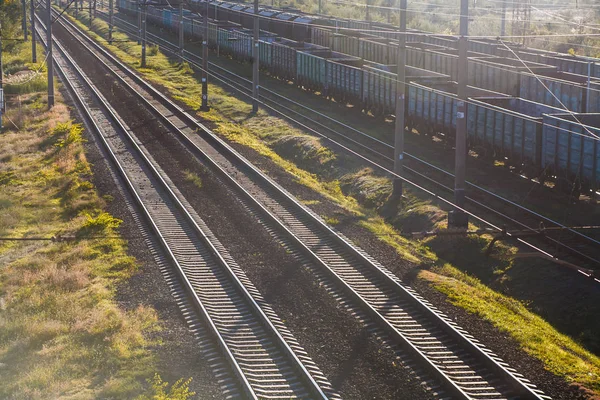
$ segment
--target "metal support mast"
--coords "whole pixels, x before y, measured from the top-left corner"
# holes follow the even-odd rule
[[[113,37],[114,23],[114,0],[109,0],[109,23],[108,36],[108,40],[109,44],[112,44]]]
[[[259,8],[258,4],[258,0],[254,0],[254,21],[253,44],[253,49],[252,53],[253,57],[253,85],[252,96],[253,100],[252,105],[252,110],[254,113],[258,112],[259,80],[259,23],[258,12]]]
[[[501,26],[501,29],[500,36],[506,36],[506,5],[507,1],[503,1],[502,6]]]
[[[139,45],[141,44],[142,32],[142,1],[144,0],[139,0],[138,3],[138,37],[137,44]]]
[[[406,47],[406,24],[407,0],[400,0],[400,32],[398,48],[397,69],[396,104],[396,108],[395,112],[396,118],[395,126],[394,159],[394,173],[398,175],[402,175],[403,169],[405,124],[405,92],[406,88],[405,83]],[[393,185],[393,189],[392,196],[397,199],[401,198],[403,191],[403,181],[399,178],[394,176]]]
[[[78,5],[78,0],[74,0],[74,2],[75,18],[78,19],[79,6]]]
[[[179,7],[179,53],[181,61],[183,61],[184,49],[184,34],[183,13],[183,2],[181,1],[180,0]]]
[[[3,70],[2,49],[2,26],[0,21],[0,128],[1,130],[3,126],[2,123],[2,117],[5,109],[4,104],[3,82],[3,74],[4,76]]]
[[[32,53],[32,62],[35,63],[37,62],[37,49],[36,44],[35,15],[35,0],[31,0],[30,4],[31,24],[31,31]]]
[[[92,28],[93,12],[93,0],[89,0],[89,26],[90,30]]]
[[[467,104],[468,56],[468,0],[461,0],[460,23],[460,35],[458,45],[458,99],[455,156],[455,180],[454,189],[455,205],[464,209],[465,199],[465,189],[467,146],[467,115]],[[453,227],[466,228],[468,224],[468,215],[459,210],[452,210],[449,215],[448,225]]]
[[[27,41],[28,39],[27,20],[27,13],[26,0],[22,0],[22,26],[24,36],[24,40]]]
[[[52,28],[51,1],[52,0],[46,0],[47,18],[46,24],[47,38],[47,62],[46,60],[47,68],[48,90],[48,108],[51,109],[54,105],[54,96],[53,63],[53,57]]]
[[[208,100],[208,58],[209,54],[208,43],[209,28],[208,21],[209,7],[209,3],[207,0],[205,3],[205,13],[203,21],[203,27],[204,29],[202,37],[203,41],[202,52],[202,72],[201,76],[202,82],[202,99],[200,111],[209,111]]]
[[[142,28],[141,41],[141,67],[146,68],[146,47],[147,43],[146,39],[147,27],[146,28],[147,6],[144,0],[142,0],[141,9],[141,24]]]

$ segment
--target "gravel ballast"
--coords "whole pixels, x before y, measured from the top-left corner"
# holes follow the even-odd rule
[[[226,246],[251,279],[338,390],[345,398],[427,398],[419,383],[402,368],[394,366],[396,362],[391,351],[382,350],[378,342],[352,317],[335,303],[323,288],[319,287],[313,276],[298,266],[298,262],[264,231],[237,201],[224,202],[223,199],[232,197],[219,181],[195,161],[169,135],[154,136],[152,132],[145,131],[141,139],[148,148],[213,231]],[[579,392],[561,379],[544,370],[540,362],[526,355],[515,342],[479,318],[448,304],[444,296],[421,282],[413,279],[414,266],[400,259],[396,251],[381,242],[366,230],[343,221],[337,228],[404,279],[414,284],[421,294],[449,315],[510,364],[524,374],[548,394],[557,399],[575,399],[582,398]],[[306,200],[319,199],[320,203],[311,207],[320,215],[346,214],[338,206],[294,181],[292,177],[276,165],[251,150],[234,144],[238,150],[292,193]],[[192,171],[202,178],[201,189],[185,178],[183,170]]]

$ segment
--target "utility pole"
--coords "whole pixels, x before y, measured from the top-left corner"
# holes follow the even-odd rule
[[[114,21],[114,0],[109,0],[109,23],[108,36],[108,40],[109,44],[112,44],[113,37]]]
[[[92,11],[93,6],[92,1],[94,0],[88,0],[89,2],[89,27],[91,31],[92,26],[93,14],[93,9]]]
[[[3,127],[2,122],[2,118],[4,111],[4,103],[3,82],[3,70],[2,49],[2,30],[1,21],[0,24],[0,131]]]
[[[455,155],[455,179],[454,190],[455,204],[457,207],[464,208],[465,200],[465,183],[466,167],[467,145],[467,90],[468,68],[467,52],[468,46],[468,0],[461,0],[460,17],[460,35],[458,45],[458,94]],[[448,225],[457,228],[467,228],[468,224],[468,215],[460,210],[454,210],[449,213],[448,221]]]
[[[205,3],[205,13],[203,21],[204,25],[204,31],[202,36],[203,42],[202,53],[202,72],[201,76],[202,82],[202,99],[200,111],[209,111],[208,100],[208,38],[209,30],[208,19],[209,3],[207,0]]]
[[[318,3],[318,14],[321,15],[322,13],[322,0],[319,0]]]
[[[145,2],[145,0],[142,0],[141,19],[142,17],[142,34],[141,43],[142,47],[141,52],[141,67],[145,68],[146,66],[146,31],[146,16],[147,6]]]
[[[37,62],[37,52],[36,43],[35,14],[35,3],[34,5],[35,0],[31,0],[30,6],[31,22],[31,31],[32,53],[32,62],[35,63]]]
[[[46,0],[47,16],[46,28],[47,34],[47,59],[48,87],[48,108],[51,109],[54,105],[54,92],[53,69],[53,58],[52,51],[53,53],[52,32],[52,23],[51,4],[51,0]]]
[[[27,23],[27,19],[26,14],[27,16],[26,0],[22,0],[22,13],[23,11],[22,18],[22,27],[24,35],[24,40],[27,41],[28,39]]]
[[[367,22],[370,22],[369,7],[369,0],[366,0],[366,17],[365,17]]]
[[[180,1],[179,6],[179,48],[180,58],[183,63],[184,49],[184,30],[183,9],[183,3],[184,2]]]
[[[254,0],[254,18],[253,53],[253,86],[252,95],[253,99],[252,106],[253,113],[257,113],[259,106],[258,102],[259,90],[259,23],[258,12],[259,8],[258,4],[258,0]]]
[[[590,96],[591,82],[591,78],[592,62],[588,62],[587,75],[586,96],[585,112],[588,113],[590,112]]]
[[[393,2],[393,0],[390,0],[387,4],[387,22],[389,25],[391,21],[391,17]]]
[[[506,35],[506,6],[507,0],[502,2],[502,8],[501,27],[501,31],[500,36],[502,37]]]
[[[139,45],[141,44],[142,32],[142,1],[144,0],[138,0],[138,39],[137,44]]]
[[[402,175],[403,169],[404,147],[405,121],[405,92],[406,88],[405,83],[406,47],[406,24],[407,0],[400,0],[400,30],[397,61],[396,105],[396,111],[394,153],[394,173],[398,175]],[[393,181],[393,189],[392,196],[396,199],[400,199],[403,192],[403,183],[401,179],[396,176]]]
[[[75,14],[75,19],[78,19],[78,1],[76,0],[74,0]]]

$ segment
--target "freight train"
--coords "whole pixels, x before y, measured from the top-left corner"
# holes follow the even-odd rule
[[[473,44],[470,65],[470,83],[467,115],[469,146],[480,154],[503,161],[521,173],[544,180],[551,177],[571,192],[596,192],[600,186],[600,114],[567,113],[556,105],[562,101],[571,111],[600,110],[600,97],[595,82],[583,82],[583,77],[568,71],[579,72],[581,60],[556,61],[554,65],[542,64],[557,55],[540,52],[538,59],[531,55],[525,65],[517,60],[492,54],[501,51],[496,42],[482,42]],[[317,92],[340,102],[353,104],[376,116],[390,115],[395,112],[396,86],[396,67],[393,62],[383,63],[368,61],[391,51],[390,39],[355,35],[359,41],[348,40],[346,36],[338,36],[344,44],[333,48],[322,45],[333,41],[335,27],[325,36],[323,25],[336,26],[322,19],[305,18],[302,23],[286,16],[287,29],[272,15],[267,26],[275,32],[261,31],[259,45],[260,66],[274,77],[295,83],[306,90]],[[409,43],[406,74],[407,92],[406,106],[407,126],[423,132],[439,132],[452,144],[456,125],[457,98],[456,93],[456,49],[442,37],[432,37],[432,43]],[[228,19],[209,21],[208,44],[241,61],[252,61],[252,36],[243,11],[225,7],[230,14],[225,14],[222,2],[212,2],[208,5],[215,10],[208,16]],[[179,17],[176,9],[148,7],[148,21],[178,33]],[[202,38],[202,21],[188,12],[184,19],[184,31],[188,38]],[[120,12],[137,14],[137,4],[129,0],[118,0]],[[594,70],[598,64],[588,61],[588,71]],[[554,91],[553,97],[541,85],[546,85]],[[294,38],[312,38],[313,43]],[[311,26],[310,21],[318,21],[319,27]],[[381,61],[393,61],[393,56],[389,56]],[[234,12],[239,14],[237,19],[232,17]]]

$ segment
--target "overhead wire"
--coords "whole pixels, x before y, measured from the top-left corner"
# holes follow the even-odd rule
[[[334,145],[343,149],[358,157],[368,163],[399,178],[418,189],[422,190],[433,197],[446,203],[455,208],[460,209],[452,203],[423,187],[399,175],[398,175],[384,167],[375,163],[361,154],[356,152],[344,145],[328,137],[298,121],[291,118],[296,124],[313,132],[324,139],[333,143]],[[234,90],[239,92],[246,97],[251,95],[237,88],[226,82],[217,75],[210,71],[205,71],[218,81],[220,81]],[[557,258],[531,244],[520,239],[518,240],[552,259],[557,260]],[[462,210],[476,219],[493,228],[498,230],[499,228],[466,210]],[[276,112],[278,111],[261,100],[258,100],[263,106]],[[168,47],[166,50],[169,51]]]
[[[474,95],[475,101],[468,99],[467,103],[486,109],[514,116],[517,114],[514,111],[510,110],[505,110],[483,102],[479,101],[478,102]],[[590,137],[577,132],[574,132],[566,128],[549,125],[545,123],[539,117],[530,116],[526,117],[520,117],[522,118],[539,125],[548,126],[552,127],[558,130],[568,132],[576,136]],[[404,84],[408,86],[412,86],[448,97],[456,98],[457,95],[433,88],[427,87],[411,81],[405,81]],[[585,130],[589,131],[586,125],[574,121],[574,124],[582,126]],[[598,89],[590,88],[590,91],[595,91],[600,93],[600,88]],[[592,134],[592,139],[599,139],[596,135]],[[390,78],[397,83],[398,83],[397,78]],[[506,70],[510,72],[519,73],[516,71],[512,71]],[[553,78],[544,77],[544,79],[551,79]],[[504,68],[496,67],[500,70]],[[536,79],[540,79],[537,75]],[[545,83],[543,87],[547,87]],[[568,111],[564,105],[562,106]],[[188,17],[184,17],[185,20]]]
[[[587,127],[583,125],[576,115],[567,108],[542,81],[538,79],[545,89],[552,94],[555,98],[569,113],[576,121],[580,123],[583,128],[591,135],[597,138],[599,137],[591,133]],[[579,164],[577,170],[576,176],[571,186],[571,192],[568,198],[572,198],[574,193],[576,184],[579,179],[581,172],[584,158],[582,154],[579,159]],[[511,48],[507,46],[501,41],[501,42],[508,50],[512,52],[515,57],[531,72],[529,73],[533,73],[526,63],[517,56]],[[566,206],[563,221],[567,221],[567,215],[570,210]],[[537,78],[535,74],[533,75]],[[569,166],[566,167],[569,168]]]

